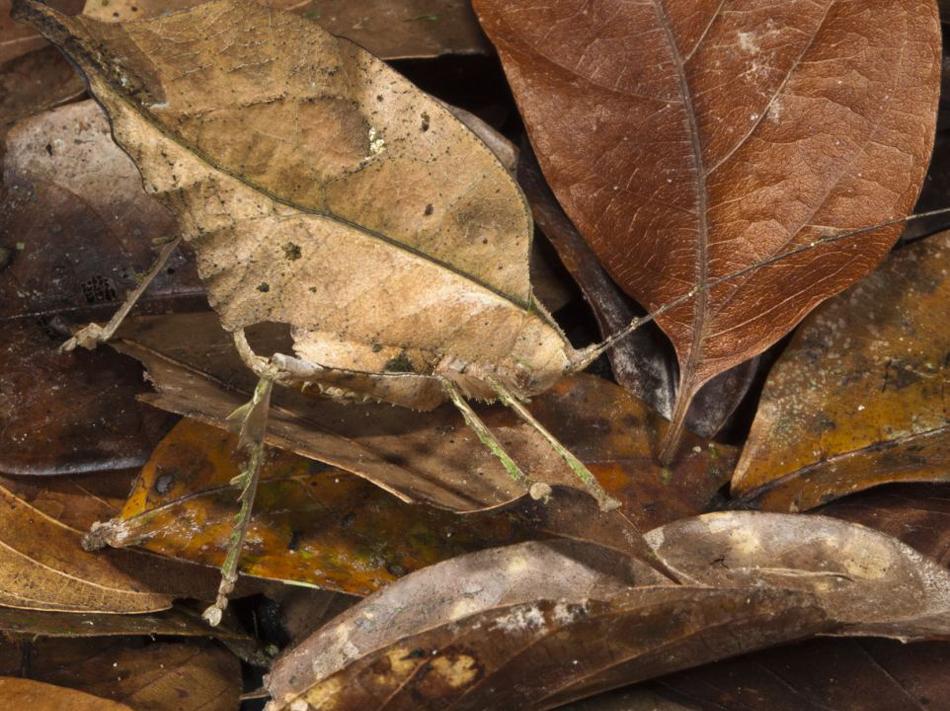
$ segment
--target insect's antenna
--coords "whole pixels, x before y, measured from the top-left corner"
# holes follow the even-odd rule
[[[689,300],[701,293],[723,283],[823,245],[832,243],[871,232],[885,227],[950,213],[950,206],[894,219],[848,232],[822,237],[784,252],[775,255],[731,273],[708,280],[704,285],[695,286],[687,292],[658,308],[651,313],[634,319],[624,328],[606,338],[602,343],[582,349],[571,370],[576,372],[584,369],[618,342],[644,325],[653,321],[663,314]]]

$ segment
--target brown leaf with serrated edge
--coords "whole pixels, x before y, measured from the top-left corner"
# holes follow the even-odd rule
[[[732,481],[732,493],[769,510],[805,511],[832,499],[879,484],[900,481],[947,481],[950,470],[950,426],[947,385],[950,378],[946,353],[950,350],[950,278],[950,232],[944,232],[897,250],[878,271],[846,293],[825,304],[804,323],[768,377],[753,425]]]
[[[479,26],[468,0],[315,0],[256,0],[263,6],[291,11],[319,24],[332,34],[350,39],[382,59],[428,58],[448,54],[484,54],[490,52],[490,47]],[[87,0],[83,15],[105,22],[124,22],[156,16],[189,8],[199,4],[203,0],[110,0],[105,4],[100,0]]]
[[[29,677],[40,681],[69,687],[140,710],[161,711],[233,711],[238,708],[241,689],[241,669],[239,660],[226,650],[212,643],[195,640],[184,642],[159,642],[143,645],[142,640],[122,638],[96,639],[38,639],[29,644]],[[15,674],[20,672],[20,650],[11,644],[0,647],[0,673]]]
[[[619,512],[601,513],[592,499],[572,489],[556,486],[547,501],[537,502],[526,497],[504,507],[461,516],[427,506],[405,504],[359,477],[286,452],[272,449],[265,462],[240,571],[247,575],[311,585],[363,596],[412,571],[461,554],[536,537],[559,536],[588,541],[629,553],[638,529]],[[162,441],[143,470],[119,516],[98,524],[86,542],[117,547],[137,546],[159,554],[220,567],[237,505],[230,482],[239,472],[235,435],[196,421],[184,420]],[[619,461],[604,482],[640,526],[673,511],[700,511],[682,487],[669,483],[664,493],[640,484],[644,473]],[[681,501],[651,501],[658,494]],[[584,390],[584,379],[572,384],[576,390]]]
[[[38,711],[59,711],[67,708],[73,711],[133,711],[129,706],[69,688],[44,683],[28,679],[0,676],[0,695],[5,701],[17,704],[20,708],[29,708]]]
[[[417,501],[460,512],[489,508],[511,501],[524,493],[450,406],[407,417],[403,410],[382,404],[340,403],[285,390],[276,393],[268,430],[268,443],[327,463],[366,478],[406,501]],[[533,414],[587,464],[611,495],[628,502],[624,513],[644,528],[703,510],[733,467],[735,449],[691,438],[689,452],[670,470],[659,467],[651,455],[663,421],[618,386],[592,375],[571,377],[530,403]],[[226,416],[249,397],[254,381],[211,314],[182,314],[163,317],[139,317],[125,323],[114,346],[144,363],[158,392],[143,399],[164,409],[226,428]],[[577,487],[577,479],[540,437],[505,408],[485,407],[478,410],[488,426],[528,474],[551,483]],[[250,339],[268,353],[280,343],[279,332],[268,331]]]
[[[621,574],[605,549],[560,541],[526,543],[463,556],[410,575],[351,608],[277,661],[266,681],[273,698],[269,710],[305,708],[360,709],[400,708],[410,700],[462,709],[503,708],[546,709],[617,686],[762,647],[815,634],[876,634],[912,639],[950,636],[950,573],[891,538],[865,528],[831,519],[750,512],[734,512],[685,519],[647,533],[659,556],[693,582],[680,586],[652,578],[638,562]]]
[[[651,312],[698,287],[710,287],[657,319],[676,347],[682,373],[674,422],[680,428],[690,401],[703,382],[774,344],[814,307],[868,273],[901,234],[898,224],[856,238],[822,245],[719,284],[716,279],[826,235],[903,217],[913,207],[932,149],[940,70],[940,29],[934,0],[894,3],[889,0],[796,0],[778,5],[747,1],[654,0],[639,5],[608,0],[552,0],[532,4],[475,0],[476,13],[500,55],[544,172],[568,214],[596,251],[617,283]]]

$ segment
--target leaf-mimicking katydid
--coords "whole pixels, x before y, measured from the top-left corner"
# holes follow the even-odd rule
[[[211,303],[247,365],[261,378],[252,400],[234,413],[249,460],[239,478],[242,505],[224,566],[218,600],[205,616],[216,624],[233,587],[259,472],[272,385],[314,385],[333,398],[368,397],[408,408],[427,409],[450,400],[514,478],[526,477],[469,405],[467,400],[500,401],[534,426],[571,467],[604,510],[616,506],[585,466],[539,424],[522,404],[569,373],[583,369],[618,338],[699,293],[698,286],[599,345],[576,350],[532,295],[528,267],[532,220],[518,186],[490,150],[440,104],[355,44],[334,38],[308,20],[242,0],[214,0],[185,11],[117,26],[64,15],[33,0],[22,0],[15,11],[60,47],[82,71],[92,93],[109,115],[117,143],[135,160],[145,184],[177,217],[181,234],[163,247],[157,264],[107,326],[87,325],[65,347],[93,347],[107,339],[181,239],[191,245]],[[253,352],[244,330],[263,321],[289,325],[295,352],[264,357]],[[548,489],[543,482],[524,481],[534,497],[543,497]],[[799,248],[757,264],[757,268],[805,248]],[[739,277],[752,267],[718,279]]]

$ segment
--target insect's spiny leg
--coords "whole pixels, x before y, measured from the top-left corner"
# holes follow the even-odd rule
[[[595,499],[602,510],[609,511],[620,507],[620,502],[613,498],[603,489],[590,470],[532,415],[527,409],[505,386],[494,380],[488,379],[488,383],[496,393],[504,404],[513,410],[516,414],[545,438],[560,457],[564,460],[585,486],[587,490]]]
[[[527,487],[530,495],[535,499],[545,499],[551,492],[550,486],[541,482],[534,482],[526,475],[464,398],[455,385],[442,377],[441,382],[444,390],[463,417],[466,423],[476,434],[480,440],[502,464],[505,469],[514,481]]]
[[[156,276],[160,273],[169,258],[181,242],[180,236],[167,241],[162,245],[156,260],[135,288],[128,295],[123,303],[104,327],[94,323],[90,323],[80,329],[68,340],[61,345],[60,350],[66,352],[71,351],[78,347],[82,347],[90,350],[95,349],[98,344],[109,340]]]
[[[233,590],[238,578],[238,565],[249,525],[265,452],[264,440],[273,384],[273,378],[264,376],[260,378],[251,400],[238,408],[229,416],[229,420],[241,422],[238,448],[245,453],[247,458],[240,474],[230,482],[240,489],[239,501],[241,505],[228,542],[226,556],[221,568],[222,576],[215,603],[204,611],[203,618],[213,627],[219,623],[228,604],[228,596]]]

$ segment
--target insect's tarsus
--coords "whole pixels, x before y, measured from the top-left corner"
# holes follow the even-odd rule
[[[527,409],[504,385],[493,379],[486,380],[503,403],[510,408],[523,420],[545,438],[556,452],[568,465],[581,481],[587,490],[595,499],[602,510],[609,511],[620,507],[620,502],[610,496],[601,486],[590,470],[535,418]]]
[[[202,616],[212,626],[218,625],[228,604],[228,596],[233,590],[237,580],[240,556],[244,546],[265,453],[265,438],[273,381],[270,377],[264,376],[259,379],[251,400],[235,410],[228,419],[241,424],[238,449],[246,454],[246,460],[240,474],[232,479],[231,483],[240,489],[239,501],[241,505],[228,541],[226,556],[221,568],[221,579],[215,603],[207,608]]]
[[[68,352],[73,350],[77,347],[82,347],[91,350],[110,339],[128,314],[156,276],[160,273],[167,261],[180,243],[182,238],[178,236],[164,242],[155,261],[134,289],[127,296],[125,300],[103,328],[95,323],[90,323],[80,329],[60,347],[61,351]]]

